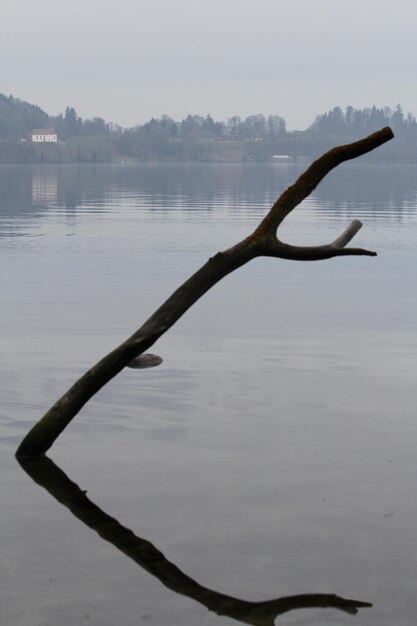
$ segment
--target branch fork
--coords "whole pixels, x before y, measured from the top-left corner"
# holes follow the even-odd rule
[[[294,260],[311,261],[328,259],[338,256],[356,255],[377,256],[376,252],[370,250],[359,248],[347,248],[345,247],[362,227],[362,222],[356,218],[351,223],[339,237],[331,243],[317,246],[297,246],[284,243],[271,233],[270,237],[266,239],[264,244],[263,255]]]

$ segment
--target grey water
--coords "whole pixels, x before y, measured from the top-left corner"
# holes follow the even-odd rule
[[[221,626],[231,623],[387,626],[415,625],[417,610],[417,384],[417,164],[371,164],[361,160],[340,166],[290,215],[280,229],[280,238],[295,245],[331,242],[356,217],[364,224],[352,244],[378,251],[378,257],[346,257],[311,264],[259,258],[226,278],[204,297],[150,350],[164,358],[161,366],[147,370],[126,369],[88,403],[48,453],[55,463],[24,471],[14,458],[15,449],[30,427],[84,371],[138,328],[174,289],[213,254],[235,243],[254,229],[273,201],[303,171],[300,164],[102,165],[90,166],[0,166],[0,473],[0,624],[18,626],[94,625]],[[335,606],[305,602],[272,617],[250,603],[306,594],[330,594],[370,604],[352,615]],[[117,534],[128,528],[134,533],[126,543]]]

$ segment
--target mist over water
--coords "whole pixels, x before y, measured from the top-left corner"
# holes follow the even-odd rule
[[[284,614],[277,624],[415,624],[417,553],[415,546],[416,421],[417,307],[416,285],[417,165],[356,163],[342,165],[288,218],[279,234],[285,242],[315,244],[331,241],[356,217],[365,223],[354,243],[378,251],[377,258],[342,258],[316,263],[299,263],[259,258],[225,279],[204,297],[151,350],[165,359],[161,367],[145,371],[125,370],[89,403],[53,447],[50,455],[102,510],[156,546],[172,562],[203,586],[244,600],[258,601],[295,594],[330,593],[374,604],[354,617],[329,609],[305,609]],[[0,401],[1,543],[0,584],[4,594],[4,623],[22,626],[86,623],[101,626],[148,621],[155,624],[229,624],[230,617],[219,617],[188,597],[175,594],[104,542],[26,476],[12,456],[27,430],[82,372],[136,329],[183,280],[216,252],[233,244],[253,230],[274,200],[302,171],[294,164],[193,165],[0,167],[1,397]]]

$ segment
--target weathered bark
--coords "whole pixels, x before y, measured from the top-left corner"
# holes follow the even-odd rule
[[[288,596],[265,601],[256,602],[239,599],[205,587],[180,570],[175,564],[171,562],[150,542],[136,535],[102,510],[87,497],[86,491],[82,490],[74,483],[47,457],[41,458],[21,459],[20,463],[22,467],[34,481],[43,487],[59,502],[88,527],[95,531],[101,538],[110,543],[150,574],[155,577],[166,587],[177,593],[193,599],[218,615],[223,615],[253,626],[274,626],[276,618],[280,615],[293,610],[311,608],[332,608],[354,615],[362,608],[372,607],[370,603],[345,598],[332,594],[321,594],[317,593]]]
[[[355,158],[372,150],[394,137],[391,129],[387,127],[359,141],[334,148],[315,161],[300,178],[281,195],[253,233],[234,246],[212,257],[165,301],[159,309],[129,338],[90,369],[56,402],[28,433],[18,448],[16,456],[25,457],[43,455],[89,399],[136,357],[153,345],[196,301],[225,276],[258,256],[269,256],[294,260],[312,261],[347,255],[361,255],[376,256],[375,252],[359,248],[345,248],[361,227],[361,222],[356,220],[332,243],[319,246],[294,246],[280,242],[275,231],[289,213],[310,194],[323,178],[340,163]]]

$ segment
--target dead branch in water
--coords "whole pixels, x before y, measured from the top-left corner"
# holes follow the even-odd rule
[[[135,333],[86,372],[47,412],[33,427],[22,441],[16,453],[19,458],[43,455],[90,398],[132,361],[155,343],[199,298],[224,277],[256,257],[267,256],[293,260],[312,261],[350,255],[361,255],[376,256],[375,252],[360,248],[346,247],[362,226],[360,220],[354,220],[336,240],[328,244],[317,246],[295,246],[282,242],[277,236],[277,230],[289,213],[310,194],[325,176],[334,168],[343,162],[360,156],[376,148],[393,138],[393,132],[387,127],[369,136],[353,143],[333,148],[318,159],[279,197],[254,232],[234,246],[213,256],[169,297],[161,306]]]

